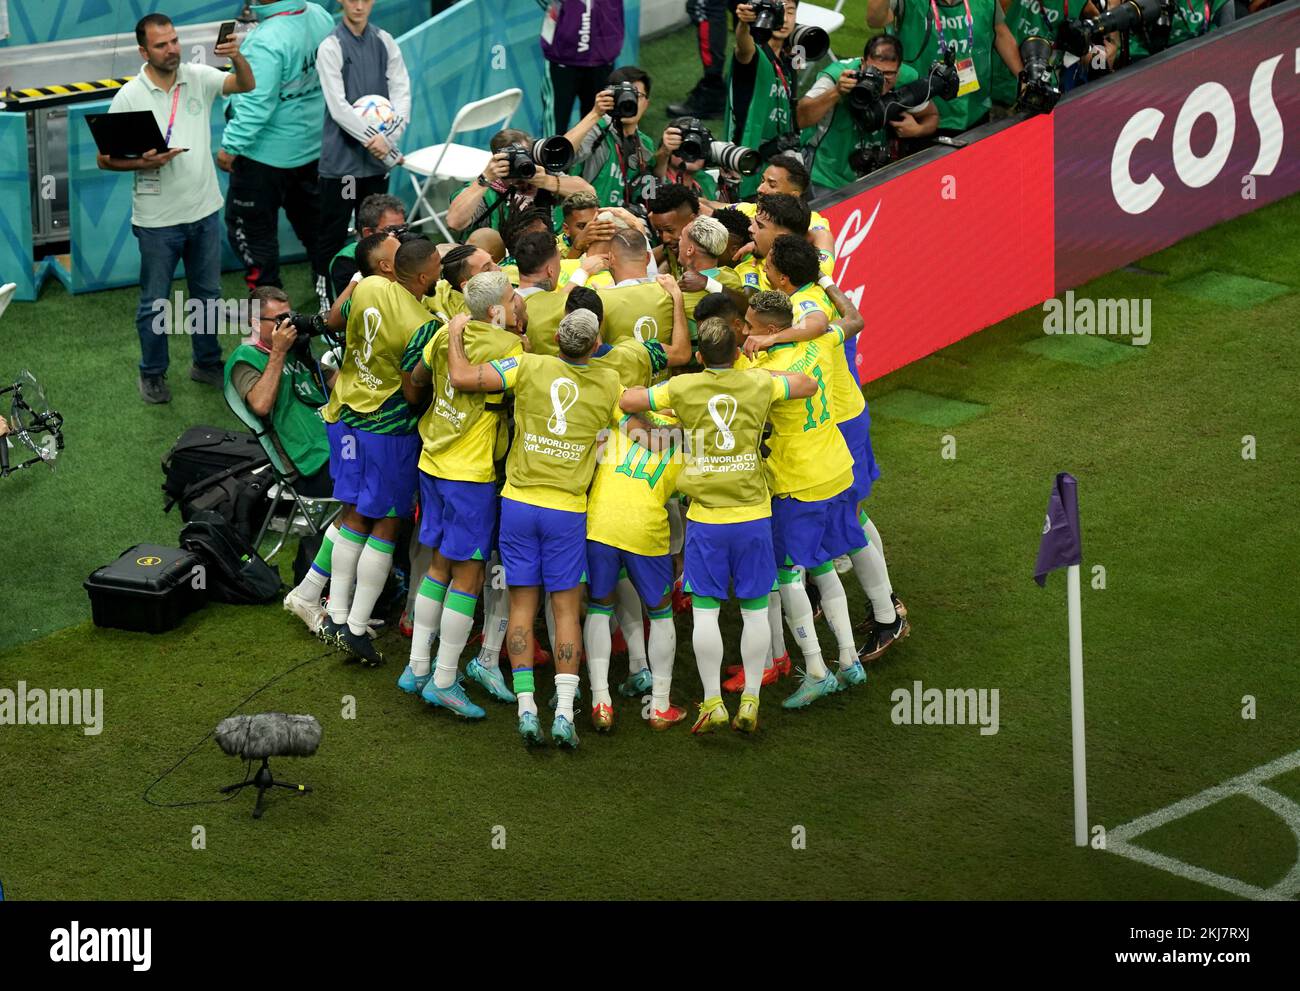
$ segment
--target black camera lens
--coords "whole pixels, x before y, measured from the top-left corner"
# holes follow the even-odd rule
[[[634,84],[627,82],[621,82],[609,88],[614,101],[614,105],[611,111],[611,116],[617,119],[630,118],[636,116],[639,108],[640,95]]]

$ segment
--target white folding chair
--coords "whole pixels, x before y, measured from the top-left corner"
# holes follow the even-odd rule
[[[14,296],[17,286],[13,282],[0,285],[0,315],[2,315]]]
[[[448,241],[455,240],[443,221],[447,211],[435,208],[429,198],[438,182],[445,180],[467,182],[482,174],[491,157],[490,151],[452,142],[458,133],[479,130],[499,123],[506,128],[523,95],[520,88],[512,88],[463,106],[454,119],[446,142],[422,148],[406,154],[404,163],[416,195],[416,201],[407,221],[408,226],[416,227],[433,221]]]

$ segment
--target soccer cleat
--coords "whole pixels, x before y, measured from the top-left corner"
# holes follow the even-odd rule
[[[499,665],[490,667],[481,663],[478,658],[473,658],[467,666],[466,672],[467,677],[481,686],[497,701],[514,703],[517,697],[506,686],[504,678],[501,673]]]
[[[526,712],[519,715],[518,720],[518,731],[526,745],[541,745],[545,743],[537,714],[533,712]]]
[[[880,658],[893,644],[907,636],[911,630],[905,614],[899,613],[893,623],[877,625],[873,630],[870,637],[858,655],[860,661],[867,662],[872,662]]]
[[[408,613],[404,610],[398,622],[398,631],[403,637],[412,638],[413,634],[413,624]]]
[[[706,700],[699,705],[699,714],[691,730],[692,734],[699,735],[713,732],[718,729],[726,727],[729,720],[729,714],[721,697],[716,697],[712,699]]]
[[[779,673],[778,677],[785,677],[791,674],[792,665],[789,653],[788,652],[779,658],[774,658],[774,666]]]
[[[323,643],[337,650],[345,649],[339,639],[341,631],[347,631],[346,623],[340,624],[336,623],[326,615],[315,632],[318,639]]]
[[[432,669],[424,675],[418,676],[413,673],[412,667],[408,663],[397,682],[397,686],[404,692],[411,694],[420,694],[432,677]]]
[[[834,566],[837,574],[844,574],[853,570],[852,560],[846,555],[842,555],[834,559]]]
[[[852,686],[862,684],[867,681],[867,674],[861,661],[855,661],[849,668],[836,671],[835,675],[839,682],[839,690],[843,691]]]
[[[345,623],[339,629],[337,635],[337,642],[341,650],[358,659],[363,667],[378,667],[384,663],[384,655],[374,645],[370,636],[365,633],[361,634],[353,634]]]
[[[869,636],[877,624],[873,614],[869,613],[866,618],[857,624],[854,628],[856,634]],[[908,613],[906,607],[895,593],[891,593],[891,600],[898,616],[907,617]]]
[[[747,694],[742,695],[737,715],[731,724],[733,730],[745,733],[753,733],[757,730],[758,720],[759,699],[755,696]]]
[[[595,703],[592,708],[591,717],[593,726],[597,731],[606,732],[611,731],[614,720],[614,711],[611,705],[604,703]]]
[[[839,683],[834,673],[828,672],[824,678],[818,680],[811,677],[801,669],[802,680],[798,689],[782,703],[783,708],[790,709],[804,708],[822,697],[835,693],[839,690]]]
[[[283,607],[285,611],[293,613],[305,623],[309,631],[314,634],[324,620],[326,613],[324,608],[319,601],[313,602],[309,599],[299,597],[293,589],[283,599]]]
[[[556,714],[552,724],[551,731],[552,737],[557,746],[576,750],[580,742],[574,726],[565,716]]]
[[[687,718],[687,711],[670,703],[667,710],[653,710],[647,721],[652,730],[663,731]]]
[[[637,672],[631,673],[625,681],[619,685],[618,690],[621,695],[628,698],[641,697],[653,690],[653,676],[650,668],[646,667]]]
[[[789,673],[790,665],[788,653],[783,659],[776,659],[771,666],[764,669],[761,681],[761,686],[773,685],[780,678]],[[742,666],[740,671],[723,683],[724,690],[731,693],[742,692],[745,684],[745,678]]]
[[[431,680],[425,685],[420,696],[431,705],[446,708],[467,719],[482,719],[487,715],[482,708],[474,704],[467,696],[463,683],[458,679],[451,687],[444,689],[440,688]]]

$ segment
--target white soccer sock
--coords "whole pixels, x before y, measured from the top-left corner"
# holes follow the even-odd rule
[[[451,587],[447,593],[441,618],[439,645],[434,681],[436,688],[448,689],[455,683],[461,654],[471,634],[477,602],[477,597]]]
[[[821,603],[824,615],[837,641],[839,665],[842,671],[850,668],[857,660],[848,600],[838,573],[831,567],[823,573],[812,575],[821,595]]]
[[[356,569],[357,583],[347,618],[348,628],[353,635],[366,635],[373,608],[383,590],[392,565],[394,547],[392,543],[371,535],[357,561]]]
[[[652,711],[667,711],[670,704],[669,699],[676,648],[676,634],[671,605],[661,612],[651,611],[651,624],[648,648],[649,663],[652,673]]]
[[[484,588],[484,609],[483,644],[478,656],[479,663],[488,668],[499,666],[501,648],[503,644],[508,626],[509,608],[508,594],[503,590],[493,588],[490,577]]]
[[[584,627],[584,643],[593,707],[598,704],[612,705],[608,684],[611,648],[610,620],[611,608],[595,602],[589,604]]]
[[[366,545],[367,535],[352,530],[345,525],[341,525],[331,553],[331,584],[328,608],[330,620],[341,625],[347,622],[353,595],[353,586],[356,576],[359,559]]]
[[[634,674],[647,667],[647,653],[640,597],[630,579],[624,578],[619,580],[616,587],[616,604],[615,615],[627,647],[629,662],[629,673]]]
[[[769,626],[770,648],[770,657],[765,664],[765,668],[771,668],[775,660],[788,654],[785,642],[780,594],[776,591],[769,593],[767,615]]]
[[[770,634],[767,615],[768,607],[760,604],[758,608],[748,609],[742,601],[741,610],[742,627],[740,648],[745,678],[744,693],[758,697],[760,692],[765,660],[769,660]]]
[[[864,511],[861,516],[864,533],[867,537],[868,541],[877,548],[883,558],[885,553],[879,532],[875,524]]]
[[[426,547],[419,542],[419,527],[413,527],[412,534],[408,548],[410,562],[408,596],[405,611],[408,621],[410,621],[414,611],[422,576],[428,573],[433,557],[433,549]]]
[[[891,588],[883,556],[874,544],[869,545],[851,553],[850,557],[856,577],[872,604],[874,617],[878,623],[893,623],[896,618],[896,612],[891,599]]]
[[[703,688],[703,695],[706,700],[721,697],[721,666],[724,653],[723,640],[719,625],[720,608],[700,606],[698,595],[692,605],[693,624],[692,643]]]
[[[791,628],[803,657],[807,674],[815,680],[823,679],[827,674],[813,621],[813,610],[805,589],[798,579],[788,582],[783,579],[780,585],[780,595],[783,607],[790,619]]]
[[[573,709],[574,697],[581,681],[577,674],[555,674],[555,683],[557,698],[556,715],[566,717],[572,723],[574,716]]]
[[[417,585],[417,598],[412,614],[413,631],[410,664],[413,673],[420,678],[430,673],[431,664],[431,647],[434,636],[439,629],[447,587],[426,574]]]

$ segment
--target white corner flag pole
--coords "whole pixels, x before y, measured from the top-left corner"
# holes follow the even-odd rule
[[[1080,848],[1088,845],[1088,835],[1086,781],[1083,667],[1081,620],[1081,592],[1080,565],[1074,564],[1067,567],[1068,629],[1070,670],[1075,844]]]

